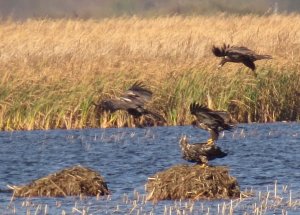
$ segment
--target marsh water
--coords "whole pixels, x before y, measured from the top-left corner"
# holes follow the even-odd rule
[[[133,209],[133,204],[125,203],[123,197],[134,200],[138,194],[142,196],[146,193],[144,187],[148,177],[177,164],[188,163],[181,158],[179,146],[179,140],[182,135],[186,135],[191,142],[200,142],[207,139],[208,135],[205,131],[189,126],[179,126],[177,127],[165,127],[105,129],[60,130],[0,132],[0,200],[0,214],[22,214],[26,212],[41,214],[46,210],[48,214],[61,214],[63,210],[68,214],[80,214],[79,209],[85,208],[88,214],[127,214],[131,213],[138,214]],[[276,181],[277,187],[286,186],[292,191],[293,198],[300,199],[300,123],[274,123],[270,124],[239,124],[237,129],[232,132],[223,132],[217,144],[229,154],[224,158],[211,161],[211,165],[225,165],[229,167],[231,175],[236,177],[242,190],[249,189],[256,191],[266,191],[272,187]],[[17,185],[24,184],[64,168],[78,164],[97,170],[106,180],[112,195],[100,200],[92,197],[81,200],[77,197],[59,198],[33,198],[29,200],[24,198],[16,198],[12,200],[12,193],[7,191],[7,185]],[[166,206],[177,204],[173,201],[163,201],[156,204],[148,202],[142,204],[136,203],[135,207],[141,208],[141,214],[147,213],[164,214]],[[193,213],[198,214],[196,207],[202,205],[209,206],[212,214],[215,207],[221,201],[197,201]],[[234,211],[247,211],[251,212],[252,208],[238,207]],[[289,214],[300,214],[299,208],[289,210]],[[281,210],[272,209],[269,214],[281,214]],[[38,210],[37,205],[42,205],[43,209]]]

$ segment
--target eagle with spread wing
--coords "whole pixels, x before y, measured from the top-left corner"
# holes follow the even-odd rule
[[[180,145],[182,156],[182,158],[190,162],[192,162],[206,166],[208,165],[208,161],[211,160],[218,158],[222,158],[226,156],[228,154],[224,152],[220,149],[221,148],[213,144],[203,143],[199,143],[189,144],[188,140],[186,136],[183,136],[180,140]]]
[[[99,104],[93,103],[96,106],[96,110],[102,113],[104,111],[113,113],[114,112],[118,110],[122,110],[126,111],[135,118],[139,118],[143,115],[151,115],[153,118],[162,122],[165,122],[165,119],[159,114],[153,111],[151,111],[145,108],[145,103],[147,103],[152,97],[153,93],[148,89],[140,82],[136,82],[119,97],[114,98],[110,99],[106,99],[102,100]]]
[[[230,62],[238,63],[242,63],[249,68],[255,73],[256,67],[254,63],[257,60],[268,59],[272,59],[272,56],[268,55],[263,55],[257,54],[253,51],[243,46],[232,46],[224,44],[222,45],[224,46],[220,47],[213,46],[212,49],[213,54],[217,57],[222,57],[222,59],[219,64],[219,67],[222,67],[225,63]]]
[[[224,111],[214,111],[206,107],[195,102],[194,102],[190,104],[190,113],[195,116],[196,116],[196,120],[192,121],[192,125],[199,127],[210,132],[211,136],[211,137],[207,142],[208,144],[212,144],[217,140],[219,136],[219,132],[225,130],[232,130],[234,127],[234,125],[229,124],[230,118],[230,114]]]

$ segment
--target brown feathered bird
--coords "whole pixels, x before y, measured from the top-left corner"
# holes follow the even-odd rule
[[[182,154],[182,158],[190,162],[193,162],[199,164],[208,165],[208,161],[211,160],[218,158],[222,158],[226,156],[228,154],[224,152],[220,149],[221,148],[214,144],[200,143],[189,144],[188,140],[186,136],[183,136],[180,140],[180,146]]]
[[[96,110],[101,113],[105,111],[107,112],[111,112],[112,113],[118,110],[122,110],[126,111],[135,118],[139,118],[143,115],[151,115],[153,118],[162,122],[165,122],[165,119],[159,114],[155,112],[149,110],[144,107],[145,103],[149,101],[152,97],[153,93],[148,89],[140,82],[135,82],[134,84],[119,97],[118,97],[111,99],[106,99],[102,100],[99,104],[93,103],[96,107]]]
[[[272,56],[268,55],[260,55],[251,50],[246,47],[242,46],[232,46],[224,44],[222,45],[224,46],[220,47],[213,46],[212,49],[213,54],[218,57],[222,57],[222,59],[219,64],[219,67],[222,67],[225,63],[230,62],[238,63],[242,63],[246,66],[250,68],[254,73],[255,74],[256,67],[254,63],[257,60],[268,59],[272,59]]]
[[[210,132],[211,136],[212,137],[208,140],[208,144],[212,144],[217,140],[219,136],[219,132],[225,130],[232,130],[234,127],[234,125],[229,124],[230,120],[230,114],[225,111],[214,111],[206,107],[195,102],[194,102],[190,104],[190,113],[195,116],[196,116],[196,120],[192,121],[192,125],[195,126],[199,127]]]

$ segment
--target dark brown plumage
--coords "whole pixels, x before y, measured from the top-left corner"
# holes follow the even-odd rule
[[[152,92],[148,89],[140,82],[136,82],[127,90],[119,97],[118,97],[111,99],[106,99],[102,100],[99,104],[92,103],[96,106],[97,111],[101,113],[105,111],[108,112],[114,112],[118,110],[125,110],[131,115],[136,118],[140,117],[143,115],[150,115],[156,119],[161,121],[165,123],[165,119],[160,115],[159,114],[149,110],[144,107],[145,103],[149,101],[152,97]]]
[[[214,144],[200,143],[189,144],[186,136],[185,136],[180,139],[180,146],[182,154],[182,158],[190,162],[194,162],[198,164],[203,164],[207,165],[209,160],[212,160],[217,158],[221,158],[225,157],[228,153],[223,152],[219,147]]]
[[[212,49],[213,54],[218,57],[222,57],[222,59],[220,63],[219,62],[219,67],[222,67],[225,63],[230,62],[238,63],[242,63],[246,66],[250,68],[254,73],[256,68],[256,67],[254,63],[256,60],[267,59],[271,59],[273,58],[269,55],[260,55],[251,50],[246,47],[240,46],[232,46],[224,44],[222,45],[224,46],[220,47],[213,46]]]
[[[231,130],[234,126],[228,123],[229,119],[230,121],[230,116],[227,112],[223,111],[214,111],[210,109],[195,102],[194,102],[190,104],[190,111],[192,115],[196,116],[197,119],[192,122],[192,125],[199,127],[210,132],[212,141],[216,141],[217,140],[219,136],[219,132],[225,130]]]

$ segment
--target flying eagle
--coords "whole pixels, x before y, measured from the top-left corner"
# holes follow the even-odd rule
[[[194,162],[198,164],[201,164],[205,166],[207,165],[209,160],[212,160],[216,158],[221,158],[225,157],[228,153],[223,152],[220,148],[214,144],[203,143],[199,143],[189,144],[186,136],[183,136],[180,140],[180,145],[182,156],[182,158],[190,162]]]
[[[230,114],[224,111],[214,111],[210,109],[195,102],[194,102],[190,104],[190,111],[192,115],[196,116],[196,120],[192,121],[192,125],[199,127],[210,132],[212,138],[208,140],[208,143],[214,143],[214,141],[218,140],[219,134],[220,131],[233,129],[234,125],[229,124],[230,118]]]
[[[102,100],[99,104],[93,103],[96,107],[96,110],[102,113],[104,111],[113,113],[114,112],[118,110],[122,110],[126,111],[135,118],[139,118],[143,115],[150,115],[156,119],[162,122],[166,122],[164,118],[159,114],[149,110],[144,107],[145,103],[149,101],[152,97],[152,92],[148,89],[140,82],[135,82],[134,84],[119,97],[118,97],[111,99],[106,99]]]
[[[226,63],[228,62],[241,63],[248,67],[256,74],[255,71],[256,67],[254,63],[254,61],[264,59],[272,59],[272,56],[268,55],[260,55],[251,50],[246,47],[240,46],[232,46],[224,44],[222,45],[224,46],[220,47],[213,46],[212,49],[213,54],[218,57],[222,57],[222,59],[219,64],[219,67],[221,67]]]

